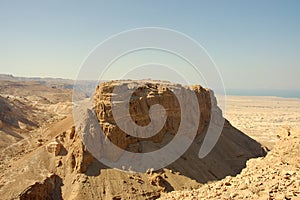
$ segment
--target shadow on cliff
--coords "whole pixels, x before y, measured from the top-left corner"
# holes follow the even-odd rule
[[[41,183],[37,183],[31,186],[26,189],[19,195],[19,199],[22,200],[33,199],[37,199],[62,200],[62,192],[61,187],[63,186],[63,182],[61,178],[59,176],[55,175],[52,175],[46,179],[42,182]]]
[[[202,159],[198,158],[198,153],[206,133],[206,131],[202,134],[198,136],[186,152],[176,161],[170,165],[166,167],[166,168],[179,173],[190,178],[195,180],[200,183],[206,183],[210,181],[219,180],[228,176],[235,176],[240,173],[242,169],[246,167],[246,163],[249,159],[264,156],[266,155],[266,151],[262,148],[261,144],[251,138],[236,128],[231,125],[227,120],[220,137],[218,141],[212,150],[207,156]]]
[[[93,176],[95,177],[100,175],[101,171],[101,170],[108,169],[109,169],[109,168],[100,162],[96,159],[94,159],[94,161],[89,165],[87,169],[84,173],[85,175],[89,176]]]
[[[228,121],[225,121],[225,125],[218,141],[210,153],[201,160],[198,156],[199,150],[205,137],[206,129],[202,134],[198,135],[187,151],[176,161],[165,168],[171,170],[176,173],[177,172],[184,176],[188,177],[200,183],[206,183],[210,181],[219,180],[224,178],[227,176],[235,176],[240,173],[242,169],[246,167],[246,162],[250,159],[265,156],[266,152],[259,143],[231,125]],[[89,166],[85,174],[88,176],[99,176],[102,169],[108,169],[110,168],[95,159]]]

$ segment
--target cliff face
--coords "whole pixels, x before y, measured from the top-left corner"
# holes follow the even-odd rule
[[[180,104],[176,96],[172,91],[172,89],[182,90],[185,89],[195,92],[198,101],[200,113],[200,117],[197,134],[202,133],[209,122],[211,117],[211,110],[212,106],[217,107],[215,98],[212,91],[205,89],[198,85],[184,88],[184,87],[178,84],[172,84],[168,82],[154,82],[114,81],[100,84],[97,88],[94,98],[96,115],[105,134],[108,138],[121,148],[133,151],[145,152],[141,148],[137,149],[128,148],[128,146],[143,141],[151,141],[157,143],[161,143],[167,133],[173,135],[177,133],[181,120],[181,111]],[[129,135],[119,128],[114,118],[112,110],[112,97],[115,95],[126,95],[127,90],[123,90],[121,94],[114,94],[114,88],[121,86],[127,88],[137,87],[136,89],[131,97],[129,103],[129,110],[130,116],[122,116],[130,119],[139,126],[145,126],[151,123],[149,112],[150,107],[157,104],[162,105],[166,111],[167,119],[162,129],[154,136],[147,138],[138,138]]]
[[[177,132],[181,121],[181,111],[180,107],[190,103],[187,95],[183,104],[179,106],[179,101],[172,91],[178,90],[180,91],[184,90],[191,91],[196,94],[200,113],[200,118],[198,124],[197,136],[194,141],[181,158],[170,164],[167,168],[175,171],[179,171],[189,177],[203,183],[207,181],[221,178],[227,175],[233,175],[240,172],[249,158],[265,155],[264,149],[262,151],[261,145],[238,130],[231,126],[229,122],[225,120],[222,132],[213,150],[204,159],[199,159],[198,154],[205,137],[209,134],[218,134],[214,132],[207,132],[208,126],[215,123],[215,119],[223,119],[222,112],[218,106],[213,92],[198,85],[184,87],[178,84],[173,84],[168,82],[152,81],[113,81],[98,85],[94,98],[94,109],[100,124],[107,138],[123,149],[134,152],[145,152],[154,151],[162,148],[172,140]],[[128,135],[118,127],[114,118],[119,116],[113,116],[112,107],[112,102],[114,102],[114,96],[124,96],[130,88],[134,88],[128,105],[129,113],[120,117],[127,118],[140,126],[145,126],[150,123],[149,108],[156,104],[160,104],[165,108],[167,117],[166,122],[161,130],[155,135],[149,138],[139,138]],[[116,90],[121,93],[115,93],[115,87],[122,87],[122,90]],[[84,126],[84,130],[92,129]],[[212,118],[212,111],[216,117]],[[119,154],[114,158],[118,159]],[[195,123],[193,120],[189,123]]]

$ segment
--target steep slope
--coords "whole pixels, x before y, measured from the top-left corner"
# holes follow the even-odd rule
[[[167,195],[163,195],[161,199],[177,199],[254,199],[300,199],[300,131],[284,127],[277,132],[280,139],[266,157],[262,158],[252,159],[247,162],[247,166],[240,174],[235,177],[231,177],[229,176],[222,180],[205,185],[199,189],[195,190],[189,190],[173,192]]]
[[[13,79],[15,81],[2,80],[3,77],[0,76],[0,119],[1,123],[0,134],[0,152],[5,148],[10,146],[21,140],[26,139],[29,137],[37,137],[37,129],[43,126],[61,119],[70,114],[71,110],[71,103],[72,89],[64,88],[64,86],[59,83],[51,82],[51,84],[37,81],[17,81]]]
[[[33,115],[29,113],[37,111],[29,105],[24,104],[21,100],[14,98],[7,97],[7,98],[0,96],[0,123],[1,121],[0,136],[1,139],[0,144],[0,150],[7,146],[24,138],[20,133],[24,133],[34,129],[38,127],[39,123],[39,119]]]

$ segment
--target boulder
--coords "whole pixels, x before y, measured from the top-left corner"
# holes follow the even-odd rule
[[[62,145],[59,141],[55,140],[51,142],[46,146],[48,152],[51,153],[52,153],[56,156],[60,154],[58,153],[60,153],[62,149]]]

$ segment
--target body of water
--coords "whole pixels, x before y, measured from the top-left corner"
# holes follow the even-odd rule
[[[300,98],[300,89],[298,90],[281,90],[271,89],[273,90],[268,89],[258,90],[240,89],[227,89],[226,91],[227,95],[247,96],[272,96],[288,98]]]

